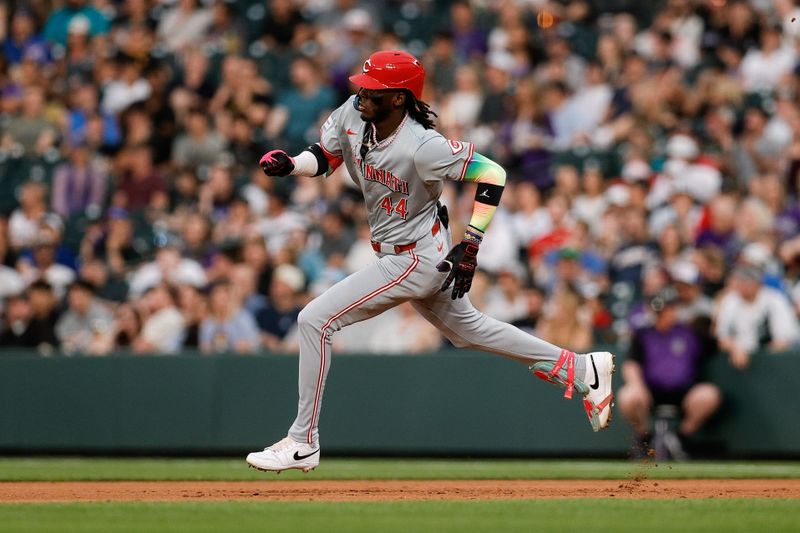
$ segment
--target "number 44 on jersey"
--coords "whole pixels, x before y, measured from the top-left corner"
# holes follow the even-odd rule
[[[383,198],[381,202],[380,207],[386,211],[387,216],[391,216],[393,212],[400,216],[401,218],[405,220],[407,213],[407,207],[406,198],[401,198],[397,204],[393,204],[392,200],[391,195],[387,195],[387,196]]]

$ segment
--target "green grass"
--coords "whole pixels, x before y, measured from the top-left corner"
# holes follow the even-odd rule
[[[800,505],[790,500],[687,500],[665,501],[540,500],[533,501],[419,502],[378,503],[280,503],[230,502],[196,503],[54,504],[0,505],[0,531],[115,533],[133,531],[194,532],[286,531],[294,533],[311,531],[376,532],[434,531],[438,533],[469,531],[556,531],[619,532],[662,531],[666,532],[767,531],[771,532],[796,531],[800,518]]]
[[[0,481],[46,481],[135,480],[235,480],[340,479],[555,479],[622,479],[643,472],[651,479],[682,478],[800,478],[800,462],[707,462],[644,464],[624,461],[551,460],[442,460],[324,459],[318,469],[308,475],[294,471],[284,473],[279,477],[249,469],[242,459],[219,459],[41,458],[0,458]]]
[[[243,501],[213,502],[0,504],[0,532],[95,532],[112,533],[132,531],[174,532],[283,531],[295,533],[311,531],[340,532],[494,531],[632,532],[648,531],[705,532],[797,531],[800,520],[800,502],[786,499],[619,500],[607,499],[484,501],[368,502],[265,502]],[[308,475],[290,471],[279,477],[247,469],[242,459],[0,458],[0,481],[76,480],[199,480],[384,479],[621,479],[646,471],[648,478],[800,478],[800,463],[782,462],[733,463],[727,462],[662,463],[657,466],[620,461],[552,460],[433,460],[325,459],[319,469]]]

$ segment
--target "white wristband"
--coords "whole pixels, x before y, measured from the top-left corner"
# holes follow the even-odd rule
[[[309,177],[315,176],[318,172],[318,163],[316,158],[310,151],[304,150],[299,154],[292,158],[295,168],[292,174],[296,176]]]

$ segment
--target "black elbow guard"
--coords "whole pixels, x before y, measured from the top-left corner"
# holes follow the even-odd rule
[[[498,207],[504,188],[504,187],[500,185],[484,183],[478,183],[476,191],[475,200],[476,202]]]
[[[321,147],[317,144],[312,144],[304,150],[308,151],[315,156],[318,166],[317,173],[313,176],[319,176],[327,173],[329,168],[329,164],[324,152]]]

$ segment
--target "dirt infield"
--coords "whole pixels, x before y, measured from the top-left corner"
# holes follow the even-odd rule
[[[0,482],[0,503],[23,502],[132,501],[208,501],[233,500],[306,501],[390,501],[588,498],[655,499],[694,498],[800,498],[800,479],[762,479],[630,480],[520,480],[328,481],[303,480],[299,481],[187,482]]]

